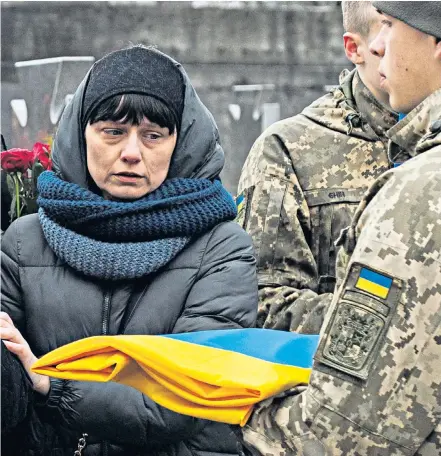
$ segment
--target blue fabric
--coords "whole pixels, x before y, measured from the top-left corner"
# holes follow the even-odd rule
[[[157,270],[173,259],[190,241],[192,237],[206,232],[221,222],[234,219],[237,213],[234,200],[219,181],[212,182],[207,179],[171,179],[166,181],[155,191],[143,198],[132,202],[121,202],[106,200],[100,196],[75,184],[64,181],[52,172],[46,171],[39,176],[38,183],[39,196],[38,200],[40,221],[46,240],[57,256],[78,271],[97,278],[115,280],[141,277]]]
[[[319,342],[319,335],[308,335],[269,329],[247,328],[248,329],[215,330],[201,331],[189,333],[162,335],[161,337],[171,338],[191,343],[231,351],[270,362],[280,364],[290,365],[305,368],[311,368],[313,363],[313,358]]]
[[[373,283],[386,288],[390,288],[392,283],[392,279],[388,277],[366,268],[362,268],[360,272],[359,277],[369,281]]]

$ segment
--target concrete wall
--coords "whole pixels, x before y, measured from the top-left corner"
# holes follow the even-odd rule
[[[293,115],[324,92],[324,86],[337,83],[339,72],[349,65],[343,54],[341,15],[339,2],[231,2],[216,6],[192,2],[5,2],[1,5],[2,61],[2,81],[7,82],[9,87],[19,83],[14,66],[15,61],[53,57],[90,55],[98,58],[109,51],[134,43],[153,44],[183,63],[203,101],[212,112],[218,124],[227,158],[223,179],[228,189],[234,193],[241,167],[249,149],[261,130],[261,122],[253,120],[251,115],[256,93],[233,93],[232,85],[272,83],[276,88],[271,92],[265,92],[259,102],[279,102],[282,117]],[[228,106],[231,102],[242,105],[242,116],[237,123],[229,113]],[[4,102],[2,108],[3,119],[10,117]],[[8,121],[2,120],[2,130],[6,132]],[[19,90],[32,90],[31,86]]]

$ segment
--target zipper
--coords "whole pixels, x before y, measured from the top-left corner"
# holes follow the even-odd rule
[[[104,292],[102,327],[102,335],[107,335],[109,330],[109,324],[111,304],[111,299],[112,293],[109,289]],[[103,456],[108,456],[108,442],[103,440],[102,445],[102,452]]]
[[[74,453],[74,456],[82,456],[83,452],[83,449],[87,446],[87,442],[86,439],[88,436],[88,434],[84,433],[83,433],[81,438],[78,441],[78,445],[77,449]]]
[[[102,335],[107,335],[108,333],[109,328],[110,308],[111,298],[112,294],[110,290],[106,290],[104,294],[103,310],[102,327]]]

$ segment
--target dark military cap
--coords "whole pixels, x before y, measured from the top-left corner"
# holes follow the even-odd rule
[[[436,37],[441,38],[441,1],[374,1],[373,6],[382,12],[404,22],[410,26],[425,33]]]

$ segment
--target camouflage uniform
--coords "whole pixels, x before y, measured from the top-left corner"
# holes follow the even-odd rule
[[[259,303],[258,326],[276,329],[318,333],[322,322],[323,308],[329,304],[335,284],[336,249],[334,243],[342,229],[348,226],[363,194],[378,176],[390,168],[387,152],[387,139],[384,133],[397,122],[396,115],[384,109],[362,83],[356,71],[346,72],[341,75],[341,86],[316,101],[297,116],[278,122],[267,129],[258,139],[251,150],[244,166],[239,184],[239,200],[244,196],[244,203],[239,206],[238,221],[252,237],[258,257]],[[311,310],[316,308],[317,315],[305,319]]]
[[[254,455],[277,456],[311,455],[316,456],[399,456],[406,455],[437,456],[441,455],[441,89],[430,96],[389,132],[395,150],[399,147],[411,150],[416,157],[403,165],[386,173],[375,182],[360,205],[351,224],[338,241],[341,245],[337,270],[337,289],[325,319],[310,384],[284,393],[259,404],[243,431],[244,440]]]

